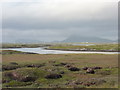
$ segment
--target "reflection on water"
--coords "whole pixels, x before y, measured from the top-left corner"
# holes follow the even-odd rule
[[[40,48],[14,48],[2,49],[5,50],[13,50],[25,52],[29,52],[41,54],[64,54],[77,53],[75,54],[80,53],[92,53],[105,54],[118,54],[118,52],[101,52],[87,51],[68,51],[54,50],[47,50],[43,48],[39,47]]]

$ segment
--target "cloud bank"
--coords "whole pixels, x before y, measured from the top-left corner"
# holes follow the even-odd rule
[[[117,39],[118,29],[118,25],[117,27],[118,21],[118,13],[117,8],[118,10],[117,2],[82,2],[78,0],[63,0],[42,0],[39,2],[11,2],[3,3],[2,9],[2,13],[3,17],[2,16],[3,34],[3,40],[7,42],[7,41],[11,41],[12,42],[21,39],[27,39],[45,41],[53,41],[55,40],[60,41],[65,39],[69,37],[69,36],[76,35],[84,36],[105,38],[113,40]]]

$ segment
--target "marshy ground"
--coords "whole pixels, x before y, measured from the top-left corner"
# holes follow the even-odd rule
[[[99,54],[45,54],[31,54],[19,52],[13,51],[8,51],[6,50],[2,56],[3,63],[2,66],[3,73],[2,71],[3,76],[2,79],[3,87],[14,87],[33,88],[117,88],[118,86],[118,55],[116,54],[109,55]]]

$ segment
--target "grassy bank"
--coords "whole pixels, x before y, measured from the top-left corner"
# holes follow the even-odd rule
[[[118,76],[117,78],[118,72],[118,59],[117,55],[113,55],[95,54],[56,54],[54,55],[50,54],[46,55],[38,54],[16,54],[12,53],[14,54],[4,54],[3,57],[3,81],[3,87],[15,87],[34,88],[32,87],[41,88],[117,88],[118,86]],[[91,68],[94,70],[94,73],[87,73],[87,70],[85,70],[86,67]]]
[[[118,44],[99,44],[97,45],[84,46],[80,46],[68,45],[57,45],[51,46],[47,49],[51,49],[64,50],[76,50],[80,51],[78,50],[89,51],[120,51],[120,48],[118,48]]]
[[[50,46],[50,44],[2,44],[2,48],[30,48],[43,47]]]
[[[0,54],[4,55],[9,54],[9,55],[14,54],[37,54],[35,53],[29,52],[25,52],[12,50],[2,50],[1,49]]]

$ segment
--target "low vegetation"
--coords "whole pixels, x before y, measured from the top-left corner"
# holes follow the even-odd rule
[[[28,52],[24,52],[12,50],[2,50],[1,52],[0,50],[0,54],[4,55],[9,54],[35,54],[37,53]]]
[[[46,49],[51,49],[64,50],[71,50],[75,51],[73,50],[80,51],[119,51],[120,49],[118,46],[118,44],[96,44],[96,45],[82,46],[68,45],[57,45],[51,46],[48,48]]]
[[[50,46],[50,44],[2,44],[2,48],[30,48],[43,47]]]
[[[3,54],[3,67],[2,65],[3,73],[2,71],[3,76],[2,79],[3,87],[14,87],[33,88],[117,88],[118,86],[118,63],[117,56],[116,54],[112,55],[96,54],[54,54],[56,55],[49,54],[45,55],[39,54],[24,54],[14,53],[10,54],[6,53],[8,54]]]

